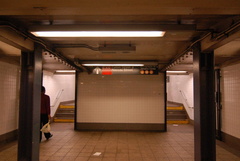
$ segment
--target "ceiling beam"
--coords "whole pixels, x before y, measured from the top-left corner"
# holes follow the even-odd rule
[[[174,24],[167,25],[159,24],[84,24],[80,25],[51,25],[37,26],[33,26],[29,27],[29,31],[31,32],[38,31],[174,31],[180,31],[196,30],[196,25],[191,25],[193,24],[188,25]]]
[[[219,38],[213,38],[213,34],[212,36],[211,34],[206,37],[206,38],[201,41],[201,51],[204,52],[209,52],[214,50],[226,44],[239,38],[240,38],[240,24],[238,24],[238,26],[233,30],[229,30],[229,32],[227,31],[221,34],[222,35],[217,37]]]
[[[34,49],[34,45],[33,41],[32,41],[26,37],[25,37],[22,35],[21,35],[16,31],[9,28],[3,27],[0,26],[0,41],[4,42],[5,43],[14,47],[23,51],[33,51]]]

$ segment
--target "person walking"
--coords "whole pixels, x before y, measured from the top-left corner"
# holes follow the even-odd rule
[[[44,93],[46,92],[44,85],[43,87],[42,85],[41,92],[41,109],[40,124],[40,129],[47,123],[49,122],[51,118],[50,113],[51,112],[50,109],[50,97]],[[44,135],[47,140],[53,136],[49,131],[48,133],[44,133]],[[40,130],[40,143],[42,139],[42,133]]]

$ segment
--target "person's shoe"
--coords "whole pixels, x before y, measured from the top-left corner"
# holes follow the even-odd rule
[[[54,135],[50,134],[50,136],[46,138],[48,140]]]

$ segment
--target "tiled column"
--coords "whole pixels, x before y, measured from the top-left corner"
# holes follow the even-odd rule
[[[194,65],[194,123],[194,134],[195,156],[195,161],[216,161],[216,144],[215,140],[216,126],[216,112],[214,102],[214,56],[213,52],[207,53],[201,53],[199,44],[197,44],[194,49],[193,61]]]
[[[21,74],[20,97],[19,117],[18,148],[18,161],[39,161],[39,141],[40,119],[40,109],[41,95],[42,73],[42,49],[40,45],[35,45],[35,49],[33,53],[27,52],[22,52],[21,59]]]

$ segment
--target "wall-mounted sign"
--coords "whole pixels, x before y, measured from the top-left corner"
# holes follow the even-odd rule
[[[102,75],[112,75],[112,71],[113,71],[111,67],[103,67],[101,73],[102,71]]]
[[[158,75],[158,70],[157,66],[152,66],[146,67],[147,66],[143,67],[98,67],[94,68],[92,74],[107,75]]]

